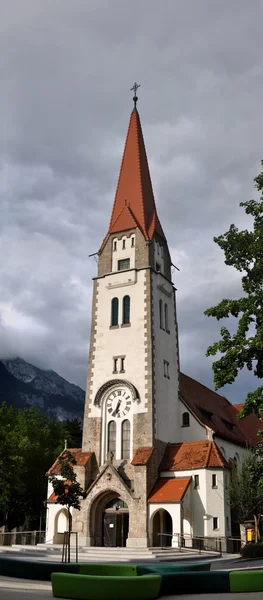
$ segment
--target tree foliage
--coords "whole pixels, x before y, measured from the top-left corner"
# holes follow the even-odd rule
[[[239,231],[233,223],[226,233],[213,239],[225,253],[225,264],[235,267],[242,275],[242,287],[245,295],[238,299],[224,299],[217,305],[205,310],[205,315],[214,317],[218,320],[234,317],[238,319],[238,325],[235,333],[231,334],[227,327],[221,327],[221,339],[207,349],[207,356],[214,356],[219,352],[222,356],[213,363],[214,381],[217,389],[234,382],[240,370],[246,367],[249,371],[253,370],[256,377],[263,379],[263,193],[263,171],[255,179],[255,186],[261,193],[260,201],[250,200],[239,205],[245,209],[245,213],[253,218],[253,227],[252,231],[244,230]],[[263,408],[263,386],[259,386],[255,391],[248,393],[242,415],[246,416],[252,412],[259,416]]]
[[[80,423],[74,422],[61,422],[49,418],[34,407],[23,409],[17,409],[4,403],[0,407],[0,522],[5,524],[10,528],[21,525],[28,529],[39,528],[41,512],[44,517],[44,508],[43,503],[46,498],[47,482],[46,473],[54,461],[64,448],[64,441],[67,437],[68,445],[76,447],[76,441],[80,447],[81,433]]]
[[[78,482],[74,470],[74,465],[76,464],[76,460],[70,451],[64,450],[58,460],[60,478],[58,478],[56,474],[49,477],[52,484],[54,492],[57,497],[56,502],[67,507],[68,511],[72,508],[79,510],[81,509],[80,498],[86,498],[86,493]]]
[[[259,523],[263,510],[263,462],[260,456],[256,456],[254,453],[250,452],[242,459],[240,464],[232,468],[229,492],[230,505],[236,520],[239,524],[243,524],[248,520],[253,518],[254,520],[257,540],[259,529]]]

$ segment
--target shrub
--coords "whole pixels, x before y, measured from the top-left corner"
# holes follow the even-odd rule
[[[259,543],[254,543],[246,544],[245,546],[241,547],[240,553],[241,553],[242,558],[256,558],[263,557],[263,543],[261,542]]]

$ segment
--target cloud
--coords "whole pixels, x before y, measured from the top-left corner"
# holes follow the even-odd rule
[[[250,222],[238,206],[239,202],[255,196],[253,178],[259,172],[262,148],[261,121],[262,105],[262,0],[254,0],[252,11],[246,0],[214,0],[213,4],[204,0],[166,0],[162,4],[156,0],[144,0],[139,9],[127,0],[89,0],[26,0],[0,1],[1,17],[0,64],[1,70],[0,123],[1,132],[0,147],[0,354],[13,352],[41,366],[52,367],[65,377],[85,387],[93,278],[96,273],[96,263],[88,255],[97,251],[108,226],[132,101],[128,91],[136,78],[140,83],[139,106],[159,215],[172,250],[173,262],[181,269],[173,274],[177,288],[181,365],[184,371],[211,385],[211,361],[205,357],[206,346],[219,336],[219,324],[203,315],[204,309],[226,297],[240,293],[239,275],[224,265],[223,255],[213,242],[213,236],[222,234],[233,221],[242,228]],[[256,384],[242,373],[242,387],[238,383],[227,390],[232,399],[242,400],[245,387]]]

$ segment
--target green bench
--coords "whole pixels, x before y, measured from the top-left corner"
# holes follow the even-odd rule
[[[230,584],[230,588],[231,592],[256,592],[263,591],[263,569],[256,570],[258,569],[252,569],[254,570],[235,571],[231,571],[229,574]]]
[[[159,598],[162,576],[153,574],[139,577],[133,576],[123,576],[87,575],[60,573],[52,573],[51,578],[53,596],[61,598],[69,598],[75,600],[152,600]]]

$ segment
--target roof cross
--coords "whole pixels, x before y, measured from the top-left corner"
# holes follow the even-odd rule
[[[136,106],[138,99],[137,95],[137,91],[140,86],[141,85],[136,82],[135,82],[133,86],[130,90],[131,91],[135,92],[134,93],[133,99],[134,103],[134,108],[136,108]]]

